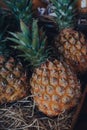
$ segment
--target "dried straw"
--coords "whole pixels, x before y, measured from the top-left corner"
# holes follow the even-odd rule
[[[16,102],[9,105],[5,105],[0,108],[0,130],[69,130],[71,126],[72,120],[73,114],[74,116],[75,108],[72,110],[68,112],[64,112],[58,116],[53,118],[48,117],[42,113],[38,111],[38,110],[35,105],[35,104],[32,99],[32,96],[28,96],[30,97],[27,97],[21,100]]]

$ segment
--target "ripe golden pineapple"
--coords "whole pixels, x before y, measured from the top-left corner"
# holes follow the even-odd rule
[[[18,44],[15,48],[20,50],[24,52],[23,53],[22,56],[31,64],[34,70],[32,76],[30,80],[31,90],[32,95],[35,102],[40,111],[41,111],[47,115],[50,116],[55,116],[61,113],[66,110],[68,110],[76,105],[81,95],[81,91],[80,84],[75,74],[72,69],[70,69],[68,65],[65,62],[57,60],[57,59],[52,60],[50,59],[49,61],[49,54],[51,53],[49,49],[45,49],[46,38],[44,33],[41,33],[41,35],[38,34],[39,30],[38,32],[37,20],[34,20],[33,22],[31,34],[30,32],[24,23],[21,20],[21,28],[22,32],[14,34],[15,33],[11,33],[13,36],[13,38],[9,38],[9,39],[18,43]],[[29,38],[30,34],[32,38],[31,39]],[[20,33],[21,38],[17,37],[19,36]]]
[[[58,0],[51,0],[51,1],[55,7],[55,11],[57,18],[56,17],[56,21],[58,24],[60,33],[59,31],[59,33],[55,40],[55,45],[58,50],[71,65],[73,65],[76,70],[77,71],[82,72],[87,70],[87,65],[86,67],[87,61],[87,48],[85,36],[80,32],[75,30],[74,27],[75,12],[76,10],[75,8],[76,0],[74,0],[71,2],[68,0],[63,0],[63,2],[60,0],[56,1]]]
[[[26,73],[24,71],[22,64],[20,62],[16,62],[14,58],[12,57],[6,58],[6,56],[0,55],[0,104],[11,102],[16,101],[26,96],[27,95],[27,91],[28,89],[26,79],[27,79],[26,77]]]
[[[80,90],[80,83],[78,81],[76,76],[69,67],[68,65],[63,62],[63,63],[57,60],[51,61],[48,60],[39,67],[40,68],[35,69],[35,70],[32,76],[30,84],[31,84],[32,88],[32,94],[34,94],[34,99],[36,103],[39,108],[39,110],[43,112],[49,116],[55,116],[61,113],[66,110],[71,108],[76,105],[81,93]]]
[[[3,23],[5,23],[5,16],[8,16],[6,12],[2,12],[2,14],[0,14],[0,104],[12,102],[22,98],[26,96],[27,95],[27,91],[28,89],[26,79],[27,79],[26,75],[26,71],[25,73],[22,63],[21,65],[21,62],[17,61],[10,55],[11,49],[9,49],[7,41],[6,42],[5,37],[7,34],[7,29],[8,25]]]

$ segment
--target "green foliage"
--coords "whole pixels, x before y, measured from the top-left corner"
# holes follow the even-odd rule
[[[37,20],[33,20],[32,28],[30,31],[28,28],[24,23],[25,22],[20,21],[21,31],[22,32],[14,33],[10,32],[10,35],[11,33],[12,37],[8,38],[10,40],[18,44],[16,46],[12,46],[16,49],[20,50],[22,52],[21,56],[24,57],[25,60],[30,63],[30,65],[34,66],[32,67],[37,67],[41,64],[46,61],[49,56],[50,50],[50,49],[45,50],[46,38],[45,33],[41,31],[42,32],[39,32],[38,27]]]
[[[8,12],[6,12],[0,8],[0,41],[2,41],[6,32],[6,31],[8,27],[8,25],[5,26],[5,19],[8,14],[6,13]]]
[[[5,20],[6,22],[5,18],[7,17],[8,13],[0,8],[0,55],[7,55],[5,56],[9,55],[9,49],[6,41],[5,38],[7,31],[9,25],[7,24],[6,24]]]
[[[59,30],[61,30],[67,27],[74,27],[74,19],[76,15],[76,8],[75,8],[77,0],[71,0],[73,1],[69,0],[51,0],[51,1],[53,4],[55,8],[55,12],[57,16],[57,17],[56,21],[59,26]]]
[[[18,21],[18,23],[21,18],[22,20],[25,24],[30,25],[32,21],[32,0],[4,0],[4,1],[14,15]]]

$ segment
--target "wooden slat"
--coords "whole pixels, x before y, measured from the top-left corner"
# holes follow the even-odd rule
[[[77,121],[81,110],[86,96],[87,94],[87,85],[82,95],[82,97],[81,101],[78,106],[77,109],[76,113],[75,113],[72,121],[72,125],[70,130],[73,130],[75,127],[75,125]]]

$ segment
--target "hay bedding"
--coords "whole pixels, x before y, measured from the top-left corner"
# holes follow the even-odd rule
[[[21,100],[14,103],[7,105],[9,104],[0,107],[0,130],[69,130],[69,129],[71,126],[72,118],[74,114],[76,108],[75,108],[72,110],[68,112],[64,112],[58,116],[53,118],[48,117],[42,113],[38,111],[38,110],[35,105],[35,104],[32,99],[32,96],[28,96],[30,97],[27,97]]]

